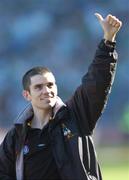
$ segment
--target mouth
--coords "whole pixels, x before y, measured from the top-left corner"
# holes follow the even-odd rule
[[[50,96],[48,96],[46,97],[40,98],[40,100],[48,100],[54,98]]]

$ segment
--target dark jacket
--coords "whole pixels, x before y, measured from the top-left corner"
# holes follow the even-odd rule
[[[114,48],[114,44],[109,47],[105,45],[103,39],[98,47],[93,61],[88,70],[88,72],[82,79],[82,83],[77,89],[72,97],[64,104],[59,100],[57,100],[57,106],[59,106],[58,110],[54,116],[52,121],[50,121],[49,131],[51,139],[52,147],[53,154],[62,179],[63,180],[102,180],[102,179],[92,139],[92,135],[97,121],[101,115],[106,104],[114,78],[116,67],[117,54]],[[23,150],[24,142],[27,132],[27,122],[33,115],[32,108],[30,104],[19,117],[18,121],[15,125],[7,134],[3,142],[0,147],[0,180],[9,180],[17,178],[17,179],[22,180],[24,175],[23,170],[23,164],[24,166],[23,157]]]

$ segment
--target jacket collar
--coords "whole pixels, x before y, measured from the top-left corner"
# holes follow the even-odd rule
[[[33,109],[31,104],[29,103],[25,108],[18,116],[15,121],[15,125],[19,125],[22,124],[20,125],[24,124],[25,121],[32,118],[34,113],[33,114]],[[57,113],[61,108],[62,107],[67,105],[65,104],[64,103],[61,99],[61,98],[57,96],[57,100],[55,105],[53,109],[53,119]]]

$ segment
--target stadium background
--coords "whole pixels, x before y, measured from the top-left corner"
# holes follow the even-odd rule
[[[25,107],[26,103],[21,94],[22,92],[21,80],[22,76],[26,71],[34,66],[40,65],[47,66],[53,71],[56,77],[60,95],[64,101],[71,96],[75,89],[80,83],[81,77],[84,74],[93,58],[96,47],[103,35],[101,28],[94,14],[96,12],[101,13],[104,17],[110,13],[118,17],[123,22],[123,26],[117,37],[117,50],[119,54],[119,61],[117,69],[116,76],[111,95],[108,102],[107,107],[100,120],[95,131],[94,136],[97,148],[98,158],[103,170],[104,180],[116,180],[129,179],[129,125],[129,43],[129,0],[110,0],[106,1],[98,0],[95,1],[81,0],[16,0],[5,0],[0,2],[0,58],[0,142],[1,142],[7,131],[12,125],[19,112]]]

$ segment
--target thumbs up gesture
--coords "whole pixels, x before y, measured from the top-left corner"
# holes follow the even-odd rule
[[[97,18],[104,32],[104,39],[114,42],[112,41],[115,41],[115,38],[117,33],[120,29],[122,25],[122,23],[119,19],[114,16],[110,15],[112,14],[107,15],[105,19],[100,15],[102,14],[96,13],[95,14],[95,15]]]

